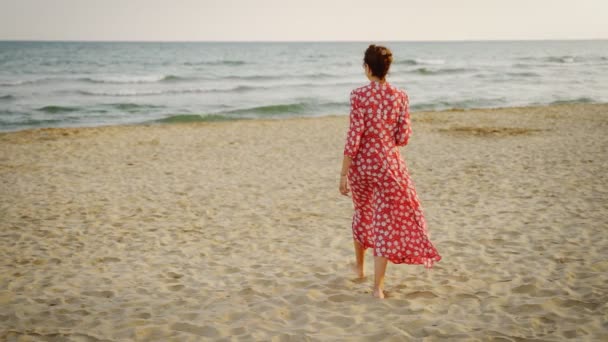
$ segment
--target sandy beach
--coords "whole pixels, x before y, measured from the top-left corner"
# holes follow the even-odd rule
[[[349,266],[354,259],[351,234],[352,200],[338,194],[338,181],[348,116],[178,124],[32,130],[0,134],[0,340],[15,341],[255,341],[565,341],[606,341],[608,332],[608,104],[568,104],[551,106],[412,113],[413,133],[409,145],[402,149],[427,218],[431,239],[443,258],[431,271],[418,266],[388,264],[385,301],[372,298],[373,258],[368,250],[365,280],[356,280]]]

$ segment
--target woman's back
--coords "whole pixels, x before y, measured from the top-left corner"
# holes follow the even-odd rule
[[[367,85],[356,89],[351,92],[351,113],[352,119],[351,124],[357,125],[354,130],[355,134],[349,134],[345,148],[345,154],[351,155],[353,159],[353,167],[357,168],[361,175],[381,180],[399,168],[400,153],[396,146],[402,146],[406,144],[411,131],[409,123],[408,98],[404,91],[393,86],[387,82],[383,83],[372,81]],[[357,128],[362,129],[358,133]]]

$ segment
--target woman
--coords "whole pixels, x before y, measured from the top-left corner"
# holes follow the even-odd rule
[[[352,228],[356,261],[356,272],[359,277],[364,277],[364,253],[369,248],[373,249],[375,272],[373,296],[384,299],[384,278],[388,260],[396,264],[421,264],[430,269],[441,257],[429,239],[424,217],[416,192],[398,147],[407,145],[411,132],[408,95],[385,80],[393,58],[390,50],[382,46],[370,45],[365,53],[363,66],[370,83],[362,87],[353,90],[350,95],[350,123],[345,145],[339,189],[341,194],[346,195],[351,191],[354,208]]]

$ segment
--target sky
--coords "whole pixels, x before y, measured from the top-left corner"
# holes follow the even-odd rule
[[[414,41],[556,39],[608,39],[608,0],[381,0],[190,0],[0,0],[0,40],[70,40],[135,41]]]

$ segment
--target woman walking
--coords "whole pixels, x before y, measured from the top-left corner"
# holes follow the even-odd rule
[[[359,277],[364,277],[364,253],[369,248],[373,250],[375,271],[373,296],[384,299],[384,278],[388,260],[396,264],[420,264],[430,269],[434,262],[440,261],[441,257],[429,239],[425,219],[413,184],[404,161],[401,157],[398,147],[405,146],[408,142],[411,132],[408,95],[404,91],[393,86],[386,81],[386,76],[393,59],[391,51],[383,46],[370,45],[365,53],[363,66],[370,83],[353,90],[350,95],[350,122],[345,144],[339,190],[344,196],[351,192],[354,206],[352,229],[356,261],[356,270]]]

